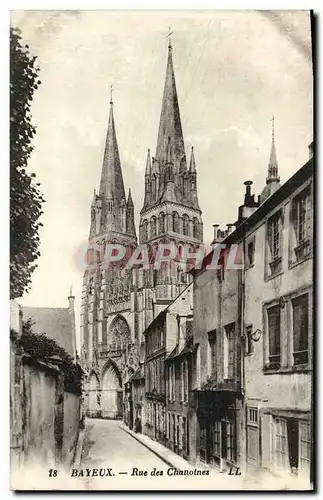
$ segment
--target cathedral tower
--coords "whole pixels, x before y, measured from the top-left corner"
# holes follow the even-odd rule
[[[110,418],[121,417],[123,412],[123,384],[124,372],[134,344],[132,281],[132,273],[124,269],[124,262],[106,265],[107,244],[119,244],[131,252],[137,245],[134,217],[134,207],[130,190],[126,201],[124,184],[117,140],[112,98],[111,98],[108,127],[105,145],[99,193],[94,192],[91,208],[91,219],[89,239],[88,265],[83,278],[81,318],[82,363],[88,374],[86,389],[89,415]]]
[[[178,258],[184,245],[188,245],[193,252],[203,240],[203,227],[197,192],[197,174],[194,150],[191,148],[188,165],[186,155],[173,63],[172,46],[169,42],[166,73],[155,156],[151,157],[149,149],[147,156],[145,174],[145,192],[143,206],[140,215],[139,240],[141,244],[147,244],[152,261],[160,243],[173,243],[178,251]],[[141,292],[146,295],[144,317],[142,326],[143,330],[157,314],[161,310],[176,297],[189,282],[190,277],[177,261],[173,261],[155,271],[152,265],[150,270],[142,271],[143,277],[137,277],[139,287],[146,289]]]

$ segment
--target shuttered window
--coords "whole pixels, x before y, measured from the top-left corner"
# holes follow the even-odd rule
[[[308,321],[309,317],[308,310],[308,293],[292,300],[293,316],[293,342],[294,346],[293,351],[294,361],[294,365],[303,364],[308,364]]]
[[[311,453],[311,442],[310,423],[306,421],[299,421],[299,459],[300,463],[299,464],[301,472],[309,476],[310,471]]]

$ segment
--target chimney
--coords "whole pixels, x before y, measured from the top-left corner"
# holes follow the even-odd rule
[[[246,188],[244,199],[244,204],[238,207],[238,220],[236,224],[236,228],[255,211],[259,206],[259,197],[257,201],[255,201],[254,197],[256,195],[251,195],[251,186],[253,182],[249,180],[244,182],[244,184]]]
[[[219,225],[220,224],[213,224],[214,232],[214,240],[218,239],[217,238],[217,236]]]
[[[71,317],[72,325],[72,336],[73,336],[72,340],[73,350],[73,354],[74,362],[76,362],[77,353],[76,352],[76,332],[75,315],[75,311],[74,307],[75,303],[75,297],[73,294],[72,287],[71,285],[70,292],[70,293],[68,297],[69,305],[69,312]]]
[[[246,187],[246,189],[244,201],[245,206],[249,206],[249,204],[254,202],[254,196],[251,195],[251,186],[253,183],[253,182],[249,180],[250,181],[245,181],[244,184]]]
[[[233,228],[236,226],[233,224],[226,224],[227,226],[227,233],[228,235],[232,233],[233,232]]]
[[[74,311],[75,297],[73,294],[72,285],[70,288],[70,293],[68,297],[69,305],[69,309]]]

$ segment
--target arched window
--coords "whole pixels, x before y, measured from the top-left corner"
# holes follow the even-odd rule
[[[151,227],[151,237],[152,237],[156,236],[156,217],[154,216],[152,216],[150,221]]]
[[[172,217],[172,231],[178,233],[179,233],[179,216],[177,212],[173,212]]]
[[[199,223],[197,218],[194,218],[193,221],[193,237],[197,239],[199,239]]]
[[[146,219],[143,223],[143,239],[144,241],[148,240],[148,222]]]
[[[155,174],[153,174],[151,184],[151,192],[154,196],[155,195],[156,187],[156,178]]]
[[[188,216],[184,214],[183,217],[183,235],[189,235],[189,220]]]
[[[158,232],[159,234],[163,234],[165,231],[165,215],[162,211],[159,216],[159,223]]]

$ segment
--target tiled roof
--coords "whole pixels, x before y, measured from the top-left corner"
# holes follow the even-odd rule
[[[186,354],[189,354],[194,352],[197,348],[199,344],[197,343],[196,342],[193,346],[193,339],[191,336],[187,341],[182,350],[178,353],[177,350],[177,345],[175,348],[169,355],[166,359],[167,361],[170,360],[178,358]]]
[[[72,315],[70,310],[67,308],[27,307],[23,307],[23,320],[25,321],[30,318],[34,321],[33,332],[40,334],[45,333],[48,337],[53,339],[73,357],[73,347],[75,343],[75,334]]]

